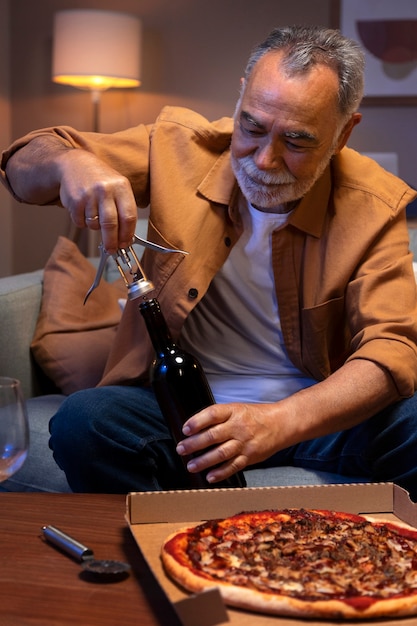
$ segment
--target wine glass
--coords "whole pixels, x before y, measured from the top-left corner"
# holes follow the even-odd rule
[[[29,442],[29,431],[28,420],[25,402],[22,394],[20,381],[14,378],[4,377],[0,377],[0,482],[4,481],[21,468],[28,454]]]

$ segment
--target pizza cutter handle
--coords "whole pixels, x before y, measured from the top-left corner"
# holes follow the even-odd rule
[[[60,530],[53,526],[48,525],[42,528],[43,535],[46,540],[56,546],[69,555],[81,562],[92,559],[94,555],[92,550]]]

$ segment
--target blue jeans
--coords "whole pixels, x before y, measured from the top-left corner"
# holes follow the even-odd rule
[[[70,487],[77,492],[94,492],[121,493],[165,489],[187,488],[187,474],[166,426],[152,391],[141,387],[112,386],[80,391],[67,398],[50,422],[50,444],[56,461],[66,474]],[[352,477],[360,476],[376,482],[392,481],[408,490],[413,500],[417,502],[417,394],[389,407],[354,428],[305,442],[279,452],[257,467],[265,467],[289,465],[336,473]]]

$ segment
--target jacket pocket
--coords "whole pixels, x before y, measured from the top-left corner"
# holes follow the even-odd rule
[[[345,317],[345,297],[339,297],[309,308],[302,309],[301,316],[301,333],[302,359],[304,366],[311,375],[320,380],[326,378],[344,363],[350,351],[350,334]]]

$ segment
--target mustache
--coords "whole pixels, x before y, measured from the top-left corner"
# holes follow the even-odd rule
[[[272,185],[292,184],[296,182],[296,179],[293,175],[286,171],[275,172],[259,170],[253,161],[252,157],[249,156],[236,159],[238,165],[246,176],[250,178],[254,183]]]

